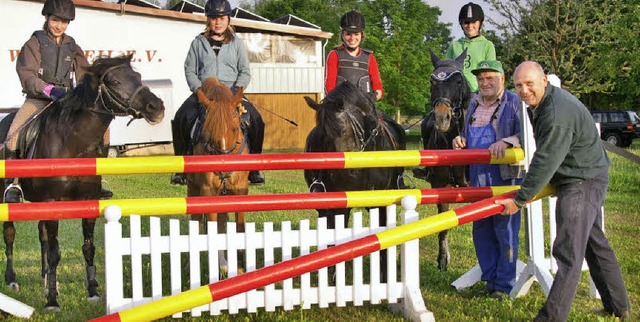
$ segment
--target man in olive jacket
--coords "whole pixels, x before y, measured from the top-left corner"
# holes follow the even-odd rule
[[[530,107],[536,149],[527,173],[515,198],[495,202],[505,205],[503,214],[513,214],[544,187],[548,183],[556,188],[558,197],[556,208],[557,235],[552,252],[558,264],[558,270],[546,302],[533,321],[567,321],[580,277],[583,259],[586,259],[592,279],[601,296],[605,314],[614,315],[623,319],[630,319],[630,302],[617,259],[604,234],[602,224],[602,209],[608,185],[608,169],[610,161],[599,137],[597,129],[590,113],[582,103],[570,93],[555,86],[549,86],[543,69],[537,62],[527,61],[517,66],[513,77],[517,95]]]

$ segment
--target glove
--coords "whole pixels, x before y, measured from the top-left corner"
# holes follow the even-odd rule
[[[62,98],[66,93],[66,89],[62,87],[58,87],[51,84],[49,84],[44,88],[43,92],[50,98],[54,101],[56,101]]]
[[[57,86],[53,88],[50,93],[50,98],[54,101],[56,101],[62,98],[66,93],[66,89],[62,87],[57,87]]]

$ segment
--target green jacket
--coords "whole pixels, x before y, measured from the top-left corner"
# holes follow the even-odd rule
[[[471,73],[471,70],[475,69],[479,62],[486,60],[496,60],[496,54],[494,44],[483,36],[478,36],[478,37],[471,39],[464,37],[452,42],[447,49],[446,59],[454,59],[460,55],[466,47],[467,51],[467,55],[464,64],[464,74],[470,86],[472,92],[478,92],[478,86],[476,76]]]
[[[574,182],[587,180],[595,177],[600,173],[608,169],[610,161],[602,144],[594,121],[589,111],[576,97],[564,90],[548,84],[544,95],[539,105],[533,108],[533,118],[532,123],[536,145],[536,150],[515,200],[520,203],[530,200],[548,183],[555,187]]]

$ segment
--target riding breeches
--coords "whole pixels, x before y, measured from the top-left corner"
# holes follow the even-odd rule
[[[201,111],[201,108],[196,95],[192,93],[185,101],[177,111],[172,122],[172,132],[174,152],[175,155],[186,155],[190,153],[189,147],[191,140],[191,133],[193,126]],[[253,104],[244,97],[241,103],[247,112],[242,116],[241,123],[242,130],[248,140],[249,150],[251,154],[261,154],[264,138],[264,123],[261,116]]]
[[[6,147],[11,151],[15,151],[17,147],[17,143],[21,128],[35,115],[38,114],[48,106],[52,102],[47,100],[30,98],[27,98],[21,107],[17,112],[12,122],[11,126],[7,135]]]

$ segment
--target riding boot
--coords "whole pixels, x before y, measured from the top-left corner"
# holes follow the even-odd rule
[[[22,202],[23,193],[17,178],[13,179],[14,178],[5,178],[4,183],[4,187],[5,187],[3,195],[3,203],[18,203]],[[5,156],[4,160],[16,159],[16,151],[9,150],[8,148],[5,148]]]
[[[241,125],[243,132],[248,140],[249,150],[250,154],[261,154],[264,138],[264,123],[259,113],[253,104],[247,100],[243,100],[243,107],[248,111],[243,116],[241,120]],[[265,179],[260,173],[260,171],[254,170],[249,172],[249,176],[248,178],[251,185],[261,185],[265,183]]]

